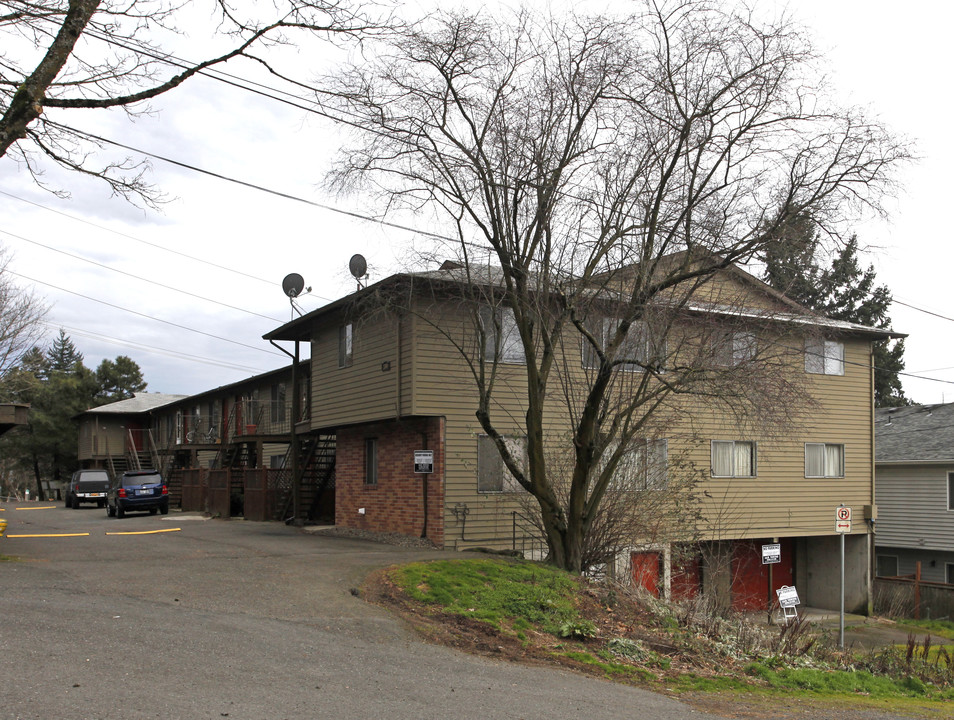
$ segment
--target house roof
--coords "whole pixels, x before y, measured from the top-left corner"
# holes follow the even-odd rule
[[[131,414],[144,413],[189,397],[185,395],[180,395],[160,393],[137,393],[131,398],[88,409],[82,413],[77,414],[75,418],[88,414]]]
[[[931,463],[954,462],[954,403],[926,405],[876,409],[875,417],[876,463]]]
[[[438,270],[395,274],[297,318],[262,336],[265,340],[308,341],[315,322],[340,311],[349,305],[383,288],[406,281],[419,280],[449,284],[472,283],[479,285],[500,285],[502,276],[500,268],[478,265],[466,268],[455,262],[445,262]],[[828,318],[800,305],[741,268],[731,264],[725,271],[784,305],[789,311],[772,311],[749,309],[709,302],[692,302],[686,308],[691,311],[731,316],[770,319],[778,322],[811,327],[838,334],[860,336],[872,340],[907,337],[904,333]]]

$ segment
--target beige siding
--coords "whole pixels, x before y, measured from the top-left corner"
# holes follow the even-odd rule
[[[408,353],[410,340],[406,339],[408,319],[389,313],[379,313],[366,320],[354,321],[353,350],[353,363],[351,367],[338,368],[338,324],[323,325],[312,340],[312,393],[311,424],[316,428],[358,423],[391,418],[408,413],[410,402],[409,393],[410,379],[402,376],[410,372]],[[404,394],[398,391],[403,384]]]
[[[744,538],[832,535],[836,508],[841,502],[853,507],[855,534],[865,534],[864,506],[872,504],[871,378],[868,341],[846,340],[844,375],[830,376],[805,373],[801,335],[777,339],[795,352],[788,366],[795,382],[805,383],[816,404],[789,410],[794,424],[777,438],[752,430],[740,430],[737,419],[723,411],[708,409],[697,400],[673,401],[667,412],[682,419],[668,432],[670,457],[687,457],[705,478],[698,490],[706,520],[700,529],[704,537]],[[474,381],[459,354],[442,335],[422,322],[415,333],[414,362],[415,388],[413,413],[447,417],[446,534],[447,543],[484,544],[495,535],[505,544],[511,530],[511,511],[521,510],[527,499],[510,494],[481,494],[476,491],[477,436],[481,431],[475,417],[476,397]],[[756,478],[709,478],[711,440],[751,440],[758,443],[758,473]],[[495,413],[500,427],[523,435],[525,372],[523,365],[501,366]],[[805,478],[805,442],[845,445],[845,478]],[[556,392],[548,417],[554,422],[551,438],[566,439],[565,411]],[[578,340],[568,343],[567,362],[580,368]],[[466,533],[460,519],[460,507],[467,505]]]

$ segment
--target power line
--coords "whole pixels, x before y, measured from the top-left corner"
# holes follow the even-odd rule
[[[281,320],[206,297],[140,276],[92,260],[30,239],[1,229],[0,232],[12,237],[52,251],[128,277],[207,302],[216,304],[223,307],[252,315],[281,324]]]
[[[168,253],[221,270],[235,274],[274,287],[274,282],[251,274],[169,248],[93,222],[18,196],[0,189],[0,194],[69,219],[116,235],[153,248]],[[317,294],[313,294],[318,298],[331,303],[331,299]]]
[[[184,330],[268,354],[284,357],[281,353],[268,350],[264,348],[250,345],[228,338],[219,336],[136,311],[64,288],[7,269],[6,272],[26,280],[36,283],[95,302],[141,317]]]
[[[926,314],[946,320],[954,322],[954,318],[948,317],[935,312],[923,309],[893,298],[892,302],[914,310]]]
[[[262,369],[225,362],[210,358],[203,357],[143,344],[115,338],[91,331],[54,323],[44,322],[49,328],[68,330],[71,334],[121,346],[129,347],[169,357],[197,362],[202,364],[258,374],[264,372]]]

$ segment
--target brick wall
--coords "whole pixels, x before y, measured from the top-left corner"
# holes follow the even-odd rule
[[[391,532],[420,537],[424,528],[424,510],[423,483],[427,477],[427,537],[443,547],[444,451],[444,418],[413,418],[385,423],[378,423],[339,429],[337,433],[336,486],[335,522],[337,526],[365,529],[380,532]],[[365,480],[365,462],[366,442],[368,438],[377,438],[378,468],[378,485],[366,485]],[[413,451],[424,449],[434,451],[434,472],[428,475],[414,474]]]

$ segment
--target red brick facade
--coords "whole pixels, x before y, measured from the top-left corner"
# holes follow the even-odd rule
[[[427,478],[427,519],[426,536],[439,546],[443,546],[444,462],[444,418],[431,417],[406,419],[337,429],[337,437],[335,525],[420,537],[424,529],[424,483]],[[377,484],[367,485],[365,458],[368,438],[377,439]],[[434,472],[428,475],[415,474],[413,462],[414,451],[425,449],[434,451]]]

